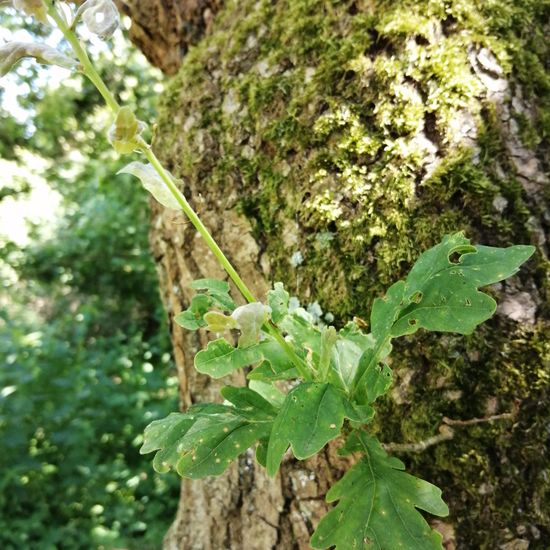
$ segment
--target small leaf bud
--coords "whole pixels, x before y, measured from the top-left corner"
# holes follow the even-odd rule
[[[145,127],[144,123],[137,120],[132,110],[128,107],[122,107],[118,112],[114,122],[108,133],[108,139],[118,154],[131,154],[138,146],[137,139]]]
[[[237,327],[241,332],[238,343],[239,347],[247,347],[258,342],[260,338],[260,333],[262,325],[267,321],[270,308],[259,302],[254,302],[239,307],[233,312],[231,316],[237,323]]]

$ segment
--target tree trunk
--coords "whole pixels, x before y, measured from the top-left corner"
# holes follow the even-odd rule
[[[417,454],[401,455],[412,472],[442,487],[452,515],[438,526],[445,534],[447,548],[547,549],[550,542],[550,483],[549,450],[550,344],[548,256],[549,194],[550,79],[547,68],[549,1],[424,0],[420,1],[242,0],[225,2],[205,35],[183,58],[181,69],[163,94],[155,148],[170,170],[184,181],[184,191],[256,294],[262,297],[270,282],[282,280],[305,305],[318,303],[337,325],[355,315],[367,320],[372,300],[405,274],[419,253],[438,242],[444,234],[463,229],[473,241],[498,246],[528,242],[538,246],[537,256],[516,277],[491,289],[500,304],[496,317],[469,337],[418,334],[399,343],[393,357],[394,389],[379,408],[373,429],[384,442],[416,442],[435,435],[444,416],[465,420],[519,409],[514,420],[459,427],[454,438]],[[222,478],[183,482],[178,515],[164,542],[167,549],[237,549],[306,548],[315,524],[327,508],[322,495],[346,468],[332,446],[316,459],[301,463],[287,459],[278,478],[270,481],[248,453]],[[225,277],[204,245],[181,216],[154,207],[151,238],[170,320],[189,303],[189,281],[204,276]],[[205,345],[205,335],[190,334],[171,323],[183,405],[218,399],[219,384],[195,373],[192,355]],[[163,35],[163,20],[148,23]],[[245,383],[241,374],[232,382]]]

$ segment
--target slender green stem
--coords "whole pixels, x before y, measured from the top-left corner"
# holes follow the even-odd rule
[[[75,33],[71,30],[65,19],[57,10],[53,4],[49,4],[48,13],[54,20],[73,49],[79,60],[82,67],[82,72],[86,75],[99,91],[109,108],[116,112],[119,110],[120,106],[98,73],[93,65]]]
[[[384,337],[380,338],[380,340],[376,343],[367,363],[364,367],[357,371],[355,378],[352,384],[352,397],[356,395],[357,391],[371,367],[379,362],[379,360],[381,353],[391,340],[391,336],[389,334]],[[366,353],[372,350],[368,349]],[[359,364],[361,367],[361,360]]]
[[[175,183],[170,175],[164,168],[149,145],[140,137],[138,141],[139,149],[144,155],[163,181],[195,228],[203,238],[211,251],[225,270],[245,299],[249,302],[255,302],[256,298],[239,275],[199,217]],[[116,113],[120,110],[120,106],[93,65],[75,33],[62,14],[58,12],[53,3],[48,2],[48,13],[56,23],[69,43],[80,62],[83,73],[95,86],[101,94],[109,108]],[[304,360],[299,357],[274,324],[270,322],[264,325],[264,330],[279,343],[296,367],[301,377],[308,381],[312,378],[310,371]]]
[[[301,377],[307,381],[312,379],[312,375],[310,370],[305,361],[298,356],[294,350],[286,340],[274,323],[270,321],[263,326],[264,330],[277,341],[292,361]]]
[[[140,138],[141,150],[162,179],[175,198],[182,209],[193,225],[203,238],[212,252],[231,278],[241,293],[248,302],[255,302],[256,300],[252,293],[246,285],[202,222],[198,216],[162,165],[152,150],[145,141]]]
[[[188,218],[204,239],[210,249],[248,302],[255,302],[256,300],[253,295],[220,248],[210,233],[162,165],[150,147],[143,139],[139,138],[140,149],[149,161],[177,201]],[[96,87],[103,97],[106,103],[116,114],[121,108],[109,90],[96,70],[74,32],[67,23],[62,15],[56,10],[55,6],[49,5],[49,14],[54,20],[73,49],[81,64],[83,72]]]

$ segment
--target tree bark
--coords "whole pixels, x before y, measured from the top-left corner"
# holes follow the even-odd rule
[[[132,19],[129,37],[136,46],[140,48],[150,62],[168,75],[174,74],[178,69],[185,54],[190,46],[198,42],[204,33],[208,32],[215,14],[220,8],[221,0],[116,0],[119,10]]]
[[[455,427],[455,437],[416,454],[401,454],[412,472],[442,487],[452,516],[436,526],[445,534],[446,548],[547,548],[550,540],[550,480],[548,439],[550,382],[550,348],[548,242],[550,219],[548,183],[550,119],[550,81],[544,59],[548,59],[549,2],[480,2],[473,0],[375,1],[258,1],[225,2],[202,40],[195,38],[206,28],[200,23],[181,67],[163,95],[155,148],[173,174],[183,179],[185,193],[259,298],[273,281],[282,280],[304,304],[319,304],[340,324],[355,315],[367,319],[372,300],[406,272],[420,252],[439,241],[444,234],[463,229],[474,242],[498,246],[529,242],[539,247],[536,257],[516,277],[491,289],[500,304],[496,317],[469,337],[420,334],[398,343],[393,359],[395,387],[379,409],[373,429],[384,442],[413,443],[435,436],[443,416],[464,420],[503,413],[518,407],[515,420]],[[348,465],[336,456],[334,444],[318,457],[303,463],[287,459],[275,481],[267,478],[248,453],[221,478],[183,483],[179,511],[164,544],[168,549],[253,549],[306,548],[315,524],[327,508],[322,496]],[[189,281],[203,276],[226,278],[203,243],[182,217],[153,206],[151,241],[159,269],[162,293],[169,313],[183,409],[195,402],[218,400],[219,384],[194,372],[192,356],[207,343],[205,334],[188,334],[171,321],[190,301]],[[137,24],[165,37],[167,44],[139,42],[148,57],[168,72],[175,71],[179,40],[190,43],[181,28],[165,21],[155,10]],[[140,2],[140,11],[152,5],[186,10],[192,3]],[[245,383],[242,373],[231,382]]]

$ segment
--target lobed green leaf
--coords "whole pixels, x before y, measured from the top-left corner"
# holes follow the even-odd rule
[[[211,297],[205,294],[197,294],[192,298],[191,303],[188,309],[175,316],[174,321],[180,326],[189,330],[196,330],[207,325],[206,321],[204,320],[204,316],[212,305],[212,301]]]
[[[268,337],[259,344],[264,361],[257,367],[248,374],[248,379],[269,382],[280,380],[288,380],[298,378],[298,373],[290,359],[279,343]]]
[[[247,418],[258,420],[262,419],[271,420],[275,417],[278,411],[269,401],[265,399],[258,393],[249,388],[227,386],[221,389],[221,395],[241,412],[239,413]]]
[[[315,454],[327,443],[339,435],[343,424],[344,418],[348,415],[344,397],[330,384],[308,383],[299,385],[288,393],[279,413],[274,422],[268,445],[267,456],[267,471],[270,476],[274,476],[289,445],[297,459],[305,459]]]
[[[251,380],[249,383],[249,387],[259,394],[268,401],[279,409],[283,404],[285,400],[286,396],[277,386],[270,382],[266,382],[258,380]]]
[[[242,367],[258,364],[263,358],[259,343],[245,348],[235,348],[228,343],[225,339],[221,338],[216,340],[209,342],[206,349],[197,353],[194,360],[195,367],[198,372],[209,375],[213,378],[221,378]]]
[[[203,290],[212,298],[212,305],[219,308],[224,311],[232,312],[235,310],[236,306],[230,295],[230,285],[225,281],[209,278],[204,278],[202,279],[197,279],[190,284],[190,287],[196,290]]]
[[[361,357],[358,370],[362,373],[358,389],[366,393],[367,403],[373,403],[379,397],[385,394],[391,385],[392,381],[392,371],[388,365],[383,362],[377,360],[376,354],[376,350],[368,349]]]
[[[437,532],[432,530],[418,510],[418,508],[438,516],[447,516],[448,508],[441,498],[441,491],[433,485],[403,472],[404,466],[398,459],[389,457],[376,439],[361,431],[347,450],[362,451],[365,456],[347,472],[342,479],[329,490],[326,498],[328,502],[339,501],[338,505],[322,518],[311,540],[312,547],[320,550],[334,547],[338,550],[362,549],[442,550],[442,536]]]
[[[220,475],[235,458],[257,442],[267,440],[277,411],[271,404],[249,388],[239,388],[227,387],[222,390],[223,395],[233,406],[210,404],[194,406],[186,413],[173,413],[164,419],[153,422],[145,430],[144,443],[140,451],[143,454],[157,450],[153,463],[154,468],[161,473],[173,468],[183,477],[199,478],[211,475]]]
[[[521,265],[534,253],[534,247],[521,245],[504,248],[495,248],[483,246],[472,246],[462,233],[446,236],[441,243],[421,255],[411,270],[405,282],[402,297],[402,304],[397,319],[391,328],[391,336],[395,337],[416,332],[420,328],[434,331],[453,332],[464,334],[470,334],[476,326],[491,317],[496,309],[496,302],[489,296],[479,291],[479,287],[498,282],[516,273]],[[391,287],[390,291],[398,285],[398,292],[394,290],[394,297],[387,300],[385,304],[392,304],[391,314],[395,313],[395,308],[402,286],[397,283]],[[385,323],[377,321],[381,331],[387,327],[389,319]],[[378,319],[383,308],[378,304]]]

